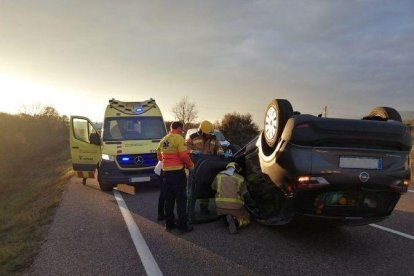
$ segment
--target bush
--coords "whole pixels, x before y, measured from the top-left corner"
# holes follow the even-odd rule
[[[253,122],[251,113],[244,114],[234,113],[227,113],[221,121],[219,128],[223,133],[226,138],[232,143],[240,146],[244,146],[246,144],[256,136],[259,133],[258,126]]]
[[[0,175],[2,180],[5,177],[15,177],[23,173],[29,168],[42,160],[49,158],[55,154],[65,151],[69,157],[68,136],[68,120],[66,116],[61,117],[56,113],[50,113],[53,108],[47,107],[41,114],[31,115],[24,114],[12,115],[4,113],[0,113]]]
[[[72,174],[69,161],[68,130],[68,121],[65,116],[61,117],[53,108],[47,107],[40,114],[32,115],[25,114],[13,115],[0,112],[0,247],[0,275],[6,275],[19,272],[29,266],[34,254],[39,248],[45,234],[45,226],[49,224],[53,217],[54,211],[60,200],[64,185]]]

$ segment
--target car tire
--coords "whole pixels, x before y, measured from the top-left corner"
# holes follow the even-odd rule
[[[102,181],[102,177],[100,176],[100,172],[99,165],[96,170],[96,174],[98,183],[101,191],[112,191],[113,187],[114,186],[106,184]]]
[[[269,150],[273,150],[276,146],[277,143],[289,118],[293,115],[293,109],[291,104],[288,100],[282,99],[273,99],[268,105],[266,111],[264,121],[264,128],[262,136],[262,144],[265,144]]]
[[[368,116],[367,116],[362,119],[369,120],[381,120],[385,121],[389,120],[393,120],[397,121],[402,122],[402,120],[401,116],[398,111],[393,108],[389,107],[377,107],[373,109],[372,109]]]

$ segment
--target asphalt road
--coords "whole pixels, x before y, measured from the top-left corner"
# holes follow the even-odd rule
[[[168,233],[164,229],[163,224],[156,221],[156,213],[158,194],[158,187],[150,185],[141,185],[136,195],[121,194],[155,261],[163,275],[414,275],[414,192],[409,192],[403,196],[391,217],[378,225],[407,234],[406,237],[370,226],[326,228],[307,224],[299,224],[280,227],[267,227],[253,222],[250,226],[242,230],[236,235],[231,235],[220,221],[196,225],[193,232],[181,235],[177,232]],[[46,240],[28,273],[34,275],[146,275],[146,271],[129,232],[113,193],[100,192],[95,181],[89,179],[86,186],[82,186],[80,178],[73,178],[68,184]]]

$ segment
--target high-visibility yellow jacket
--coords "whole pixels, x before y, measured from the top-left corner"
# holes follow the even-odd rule
[[[194,165],[189,156],[188,151],[186,147],[184,138],[181,135],[179,131],[173,129],[161,140],[158,146],[157,150],[157,154],[158,160],[162,161],[162,166],[164,171],[179,170],[184,168],[193,169]]]
[[[202,133],[196,132],[189,137],[186,142],[187,143],[187,147],[190,153],[194,152],[195,150],[199,150],[202,154],[217,155],[222,155],[224,152],[219,142],[216,138],[214,134],[210,135],[203,135]]]
[[[247,192],[246,184],[243,176],[239,175],[235,171],[233,175],[229,175],[223,172],[218,173],[212,184],[212,189],[216,190],[216,194],[215,199],[217,208],[228,209],[239,209],[243,208],[244,202],[243,198],[243,194]]]

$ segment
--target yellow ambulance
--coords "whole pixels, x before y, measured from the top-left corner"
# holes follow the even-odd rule
[[[101,131],[88,118],[80,116],[70,116],[70,143],[73,169],[79,177],[83,178],[84,184],[87,178],[97,178],[101,190],[109,191],[118,184],[126,184],[133,185],[140,182],[156,181],[159,177],[153,172],[157,162],[156,149],[162,137],[166,135],[166,129],[162,114],[154,99],[150,99],[142,102],[122,102],[112,98],[107,106]]]

